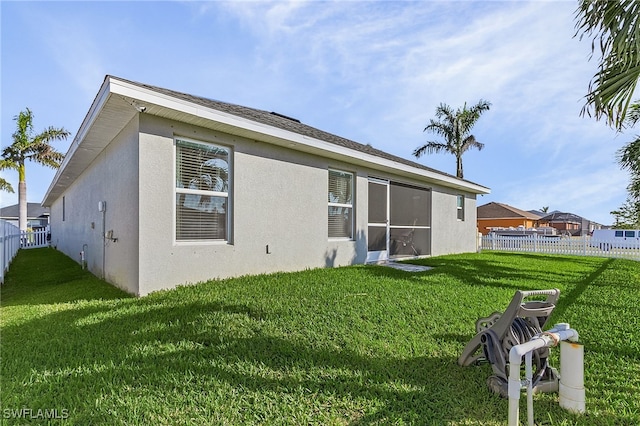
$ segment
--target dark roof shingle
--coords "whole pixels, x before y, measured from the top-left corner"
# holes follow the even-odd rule
[[[372,147],[371,145],[359,143],[324,131],[302,123],[298,120],[281,114],[220,101],[141,83],[114,76],[107,76],[133,85],[160,93],[219,111],[228,113],[233,115],[316,139],[382,158],[399,163],[458,179],[453,175],[446,173]],[[460,180],[476,185],[477,183],[464,179]]]
[[[49,215],[50,211],[49,207],[42,207],[40,203],[27,203],[27,216],[30,218],[35,218],[40,217],[44,215]],[[0,208],[0,217],[5,218],[19,218],[19,203],[14,205],[8,206]]]

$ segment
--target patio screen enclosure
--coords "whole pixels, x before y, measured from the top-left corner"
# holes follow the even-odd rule
[[[427,255],[431,254],[431,190],[401,183],[375,179],[370,179],[368,186],[368,261],[383,260],[388,258],[407,257]]]

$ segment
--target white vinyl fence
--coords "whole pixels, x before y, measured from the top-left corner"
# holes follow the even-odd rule
[[[500,236],[493,234],[479,237],[479,250],[492,250],[516,252],[528,252],[552,254],[561,254],[583,256],[592,256],[618,258],[624,258],[636,260],[640,260],[640,243],[636,240],[630,240],[622,242],[613,242],[609,240],[602,240],[594,239],[588,236],[574,237],[544,236],[533,235],[511,236]]]
[[[35,231],[30,231],[20,232],[18,227],[4,220],[0,220],[0,283],[4,283],[4,276],[11,262],[20,248],[26,249],[31,248],[45,247],[49,245],[48,236],[48,230],[44,229]]]
[[[48,232],[47,228],[35,231],[26,231],[21,233],[21,237],[20,241],[21,243],[20,248],[26,248],[24,249],[33,248],[46,247],[49,245],[48,236]]]
[[[0,220],[0,283],[4,283],[4,277],[9,265],[20,247],[20,233],[19,228],[4,220]]]

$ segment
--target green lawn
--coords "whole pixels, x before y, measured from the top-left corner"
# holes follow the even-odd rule
[[[634,261],[489,252],[431,258],[418,262],[436,267],[429,272],[409,273],[378,266],[361,266],[266,275],[216,281],[160,292],[136,300],[80,269],[79,264],[52,249],[20,250],[1,288],[1,424],[42,423],[37,410],[56,410],[68,425],[115,424],[139,425],[186,424],[239,425],[372,424],[505,425],[509,403],[489,393],[485,385],[491,366],[458,367],[456,358],[473,335],[476,318],[504,310],[516,290],[559,288],[562,293],[550,323],[569,322],[579,333],[585,346],[587,415],[573,415],[558,407],[556,394],[535,395],[535,421],[541,425],[638,425],[640,419],[640,264]],[[521,422],[526,420],[525,398],[521,398]],[[10,413],[23,408],[30,409],[17,419]],[[559,366],[555,349],[552,364]]]

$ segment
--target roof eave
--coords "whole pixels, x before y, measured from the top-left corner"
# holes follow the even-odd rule
[[[86,142],[87,137],[91,132],[105,107],[112,99],[112,80],[108,75],[102,84],[74,138],[62,162],[48,188],[41,205],[49,208],[54,200],[60,196],[70,182],[80,175],[86,168],[111,141],[111,136],[118,133],[124,126],[137,112],[133,107],[123,110],[117,118],[121,125],[112,127],[109,135],[104,135],[90,146]]]
[[[114,79],[111,86],[112,92],[131,99],[146,107],[145,113],[161,115],[159,108],[168,109],[217,123],[216,128],[223,126],[228,133],[265,141],[274,144],[301,151],[318,154],[352,162],[380,170],[431,180],[445,186],[462,190],[477,194],[490,194],[490,189],[481,185],[444,174],[433,172],[404,164],[307,136],[210,108],[164,94],[120,80]]]
[[[490,194],[490,188],[449,175],[423,169],[366,153],[234,115],[165,94],[118,79],[107,75],[75,137],[42,202],[42,206],[50,206],[62,193],[66,188],[95,158],[104,147],[110,142],[110,138],[103,138],[83,155],[82,162],[76,158],[84,141],[107,104],[111,102],[126,103],[132,106],[122,114],[120,125],[112,128],[119,131],[134,116],[139,113],[136,107],[144,106],[144,113],[164,117],[170,116],[187,121],[197,121],[196,125],[213,128],[232,134],[266,142],[296,150],[319,155],[371,168],[377,170],[428,181],[447,187],[475,194]]]

